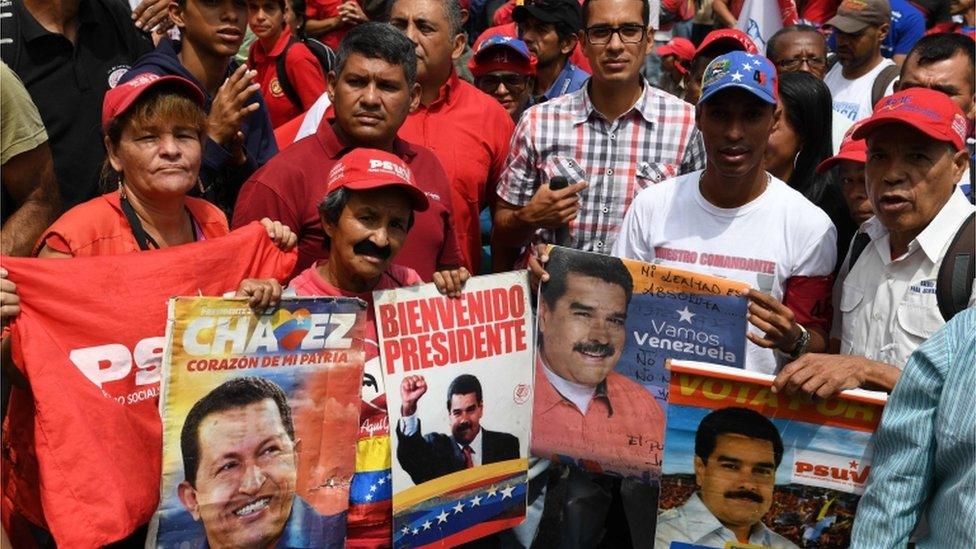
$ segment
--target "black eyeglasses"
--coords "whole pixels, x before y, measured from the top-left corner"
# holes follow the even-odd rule
[[[647,27],[637,24],[625,24],[618,27],[612,27],[603,25],[585,28],[585,35],[589,44],[594,45],[607,45],[612,39],[612,35],[617,34],[620,38],[621,42],[627,44],[634,44],[639,43],[647,36]]]
[[[489,93],[493,92],[498,88],[499,84],[504,84],[507,90],[514,93],[519,93],[524,90],[528,82],[528,77],[516,74],[502,74],[500,75],[492,74],[476,77],[475,82],[476,86],[483,91]]]
[[[788,71],[794,71],[800,68],[803,63],[807,63],[811,68],[819,69],[825,67],[827,62],[826,58],[814,56],[808,57],[795,57],[788,59],[783,59],[776,62],[776,65],[781,69]]]

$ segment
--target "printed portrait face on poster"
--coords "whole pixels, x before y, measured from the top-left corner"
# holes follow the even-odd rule
[[[805,397],[771,394],[766,376],[698,363],[672,363],[671,397],[656,532],[656,548],[700,547],[721,548],[736,542],[778,548],[816,546],[847,547],[855,511],[871,468],[870,437],[880,417],[883,402],[842,396],[826,401],[813,402]]]
[[[739,294],[746,286],[704,275],[602,255],[555,247],[551,249],[546,267],[550,279],[540,287],[537,319],[536,396],[534,404],[532,454],[597,472],[613,474],[652,483],[659,474],[663,449],[668,374],[663,364],[669,358],[708,356],[722,357],[732,365],[741,366],[745,341],[745,300]]]
[[[286,299],[273,315],[256,316],[240,301],[203,298],[174,300],[171,304],[169,351],[165,356],[163,405],[164,459],[162,502],[153,523],[158,547],[343,547],[349,487],[353,470],[363,364],[362,335],[365,305],[359,300],[314,298]]]

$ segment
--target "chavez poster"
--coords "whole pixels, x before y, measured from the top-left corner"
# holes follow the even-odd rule
[[[529,434],[531,415],[533,341],[527,272],[518,271],[469,279],[460,298],[443,297],[432,284],[375,293],[375,310],[387,395],[393,451],[393,542],[395,547],[452,546],[518,525],[525,515]]]
[[[746,299],[740,295],[749,289],[746,284],[690,271],[553,246],[546,267],[550,280],[541,285],[538,310],[536,382],[532,444],[533,454],[600,473],[610,473],[650,483],[657,479],[661,466],[669,375],[664,362],[670,358],[710,360],[734,367],[743,367],[746,341]]]
[[[163,422],[163,471],[159,506],[150,535],[157,547],[178,549],[233,547],[343,548],[350,483],[353,474],[360,407],[365,306],[361,300],[342,298],[285,298],[273,313],[256,316],[243,300],[208,298],[173,298],[170,303],[160,409]]]
[[[858,501],[871,471],[871,437],[881,418],[885,396],[856,389],[827,400],[771,392],[772,376],[699,363],[672,361],[668,425],[656,533],[655,549],[722,548],[738,542],[739,546],[784,548],[847,547]]]

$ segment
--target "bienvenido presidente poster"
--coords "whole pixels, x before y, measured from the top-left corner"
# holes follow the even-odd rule
[[[375,313],[387,391],[393,450],[393,541],[395,547],[453,546],[515,526],[525,518],[527,471],[532,404],[532,316],[526,271],[469,278],[460,298],[443,297],[432,284],[375,293]]]

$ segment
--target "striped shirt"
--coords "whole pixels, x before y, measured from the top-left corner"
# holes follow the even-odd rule
[[[886,406],[875,440],[874,462],[866,490],[858,505],[851,546],[875,549],[903,547],[924,510],[930,531],[915,544],[919,548],[971,548],[976,547],[976,451],[976,407],[972,404],[976,389],[976,308],[970,308],[957,315],[912,354]]]
[[[571,184],[586,180],[590,185],[580,193],[580,209],[577,219],[570,224],[570,247],[592,252],[609,253],[615,241],[625,214],[637,192],[646,187],[688,172],[704,168],[705,156],[701,135],[695,126],[695,107],[651,86],[645,80],[642,94],[631,109],[612,121],[607,120],[590,102],[588,87],[532,107],[523,114],[515,130],[506,166],[496,192],[502,200],[518,207],[526,206],[539,187],[557,176],[565,176]],[[544,241],[553,242],[553,231],[544,230],[539,232]]]

